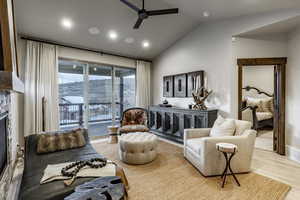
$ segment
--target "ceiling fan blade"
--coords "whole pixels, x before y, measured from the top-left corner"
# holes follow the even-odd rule
[[[134,29],[138,29],[142,23],[143,21],[143,19],[142,18],[138,18],[138,19],[134,26]]]
[[[139,8],[128,1],[126,0],[119,0],[137,12],[141,11],[140,10]]]
[[[155,10],[147,11],[148,16],[162,15],[171,14],[178,14],[179,10],[178,8],[173,8],[175,9],[171,9]]]

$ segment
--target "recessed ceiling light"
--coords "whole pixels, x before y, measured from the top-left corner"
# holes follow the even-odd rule
[[[145,48],[148,48],[150,45],[149,41],[146,41],[146,40],[142,42],[142,46]]]
[[[110,39],[115,40],[118,38],[118,33],[117,35],[116,31],[111,30],[110,32],[109,30],[108,36]]]
[[[73,23],[71,19],[67,18],[63,18],[61,21],[61,25],[66,28],[69,29],[71,29],[73,27]]]
[[[97,69],[98,68],[94,67],[94,71],[97,71]]]
[[[133,43],[134,42],[134,38],[130,37],[129,37],[125,39],[125,42],[129,44]]]
[[[204,11],[203,14],[204,17],[209,17],[210,15],[211,14],[207,11]]]
[[[89,33],[93,35],[96,35],[100,33],[100,30],[96,27],[92,27],[88,29]]]

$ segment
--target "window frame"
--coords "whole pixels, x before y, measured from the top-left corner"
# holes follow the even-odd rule
[[[115,70],[119,68],[120,69],[128,69],[134,71],[135,79],[135,97],[133,98],[136,98],[137,92],[137,75],[136,68],[126,67],[118,65],[109,64],[105,63],[90,61],[78,59],[68,58],[60,56],[58,56],[57,61],[57,72],[60,73],[59,70],[59,61],[62,60],[77,62],[78,62],[84,65],[83,69],[84,85],[84,92],[83,90],[84,96],[84,127],[88,129],[89,117],[89,111],[88,106],[89,92],[88,94],[89,86],[89,73],[90,65],[95,65],[111,67],[111,69],[112,75],[111,73],[112,81],[112,93],[111,97],[112,107],[112,125],[115,125],[116,121],[116,114],[115,110],[116,106],[115,97],[115,84],[114,86],[115,80]],[[136,105],[136,100],[135,103]]]

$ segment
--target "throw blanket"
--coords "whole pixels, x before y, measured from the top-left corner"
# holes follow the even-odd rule
[[[112,176],[116,176],[116,166],[108,161],[108,163],[102,168],[91,168],[88,166],[86,166],[79,171],[76,176],[77,177],[93,177]],[[68,163],[63,163],[51,165],[48,165],[44,171],[44,174],[40,182],[40,184],[44,184],[55,180],[67,180],[72,178],[70,177],[62,176],[61,171],[62,168],[72,163],[70,162]]]

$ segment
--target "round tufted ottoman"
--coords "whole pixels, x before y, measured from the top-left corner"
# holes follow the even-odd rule
[[[156,150],[157,144],[157,136],[147,132],[136,132],[134,133],[130,133],[122,135],[119,138],[119,155],[121,160],[126,163],[131,164],[144,164],[148,163],[152,161],[156,158],[157,154]]]

